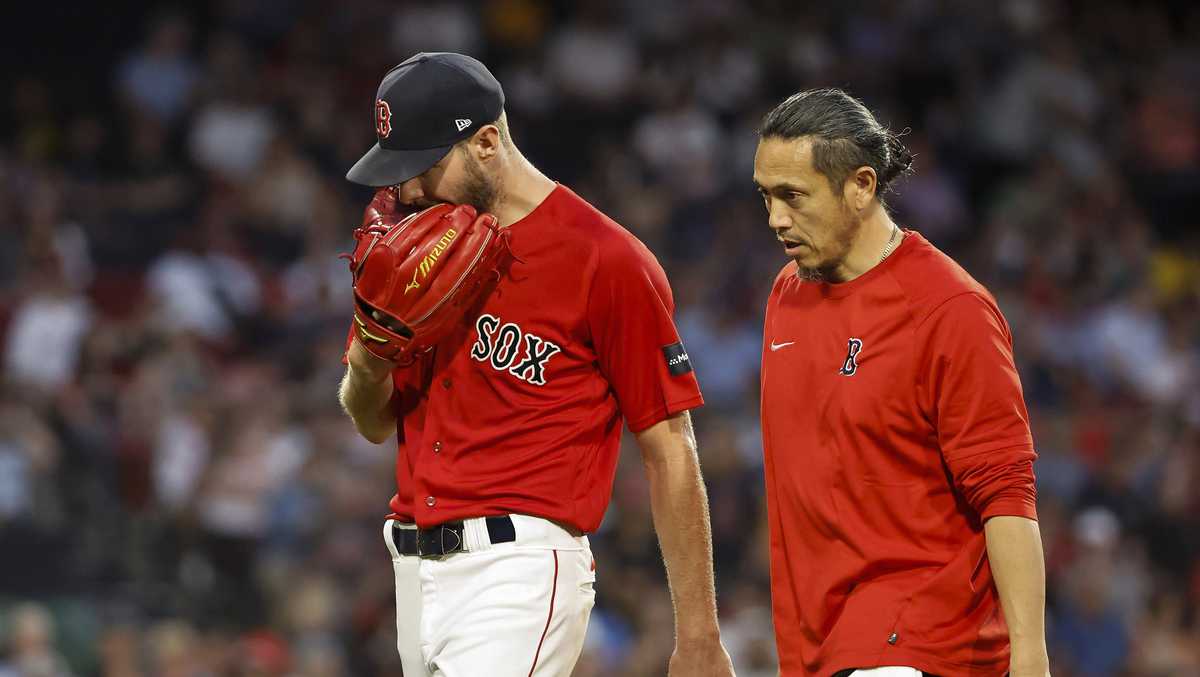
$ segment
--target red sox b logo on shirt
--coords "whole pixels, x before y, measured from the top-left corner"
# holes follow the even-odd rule
[[[860,353],[864,343],[859,338],[850,338],[848,341],[848,354],[839,372],[840,374],[848,376],[853,376],[856,372],[858,368],[856,357]]]
[[[538,386],[545,385],[545,368],[552,357],[562,351],[559,346],[534,334],[522,331],[517,324],[510,322],[502,324],[500,318],[489,314],[482,314],[476,322],[477,338],[471,349],[471,358],[489,365],[500,372],[506,372],[521,380]],[[518,353],[523,353],[519,360]]]

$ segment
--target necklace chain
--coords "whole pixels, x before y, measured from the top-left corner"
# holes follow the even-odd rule
[[[876,265],[883,262],[892,252],[896,242],[896,235],[901,232],[900,229],[893,224],[893,228],[892,233]]]

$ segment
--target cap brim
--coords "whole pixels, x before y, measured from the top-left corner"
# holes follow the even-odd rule
[[[345,174],[348,180],[360,184],[375,187],[391,186],[404,182],[427,171],[448,153],[454,144],[429,149],[407,150],[391,150],[383,148],[377,143]]]

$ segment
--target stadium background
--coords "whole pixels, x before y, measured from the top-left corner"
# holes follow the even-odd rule
[[[417,50],[457,50],[482,57],[505,85],[514,138],[536,164],[598,205],[647,242],[667,268],[676,294],[680,327],[709,404],[695,416],[711,503],[723,635],[742,677],[774,675],[756,400],[762,311],[770,281],[784,261],[749,180],[756,122],[777,99],[800,88],[837,84],[864,98],[917,154],[916,172],[890,201],[900,222],[921,231],[993,290],[1012,326],[1039,452],[1040,513],[1049,573],[1049,635],[1055,676],[1200,676],[1200,238],[1196,214],[1200,192],[1200,7],[1193,3],[911,0],[825,3],[714,0],[319,3],[296,0],[229,0],[195,8],[126,3],[41,3],[3,11],[0,166],[0,676],[396,676],[391,571],[378,532],[391,484],[392,449],[359,440],[334,401],[349,306],[343,251],[370,192],[345,182],[343,172],[372,142],[371,97],[384,70]],[[670,610],[637,450],[626,444],[607,520],[593,540],[600,574],[598,603],[578,675],[661,675],[671,646]]]

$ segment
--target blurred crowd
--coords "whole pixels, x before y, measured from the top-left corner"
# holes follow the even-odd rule
[[[171,7],[127,17],[140,31],[111,61],[79,65],[101,92],[84,98],[31,63],[3,90],[0,152],[0,560],[0,677],[368,677],[397,676],[392,571],[379,532],[392,486],[393,447],[360,440],[335,401],[350,302],[344,252],[370,191],[344,181],[344,172],[373,141],[372,102],[380,75],[415,51],[460,51],[481,57],[504,84],[515,142],[551,177],[569,185],[647,242],[667,269],[678,301],[677,321],[709,404],[695,415],[711,507],[724,638],[742,677],[775,676],[757,404],[762,308],[782,258],[750,180],[757,122],[780,98],[801,88],[833,85],[861,96],[916,154],[916,172],[887,199],[899,222],[924,234],[993,290],[1010,322],[1039,452],[1039,506],[1049,574],[1049,638],[1055,676],[1200,676],[1200,296],[1200,8],[1193,3],[1092,3],[1046,0],[892,0],[808,4],[771,0],[323,2],[248,0],[214,3],[199,14]],[[671,610],[636,447],[626,444],[607,518],[592,544],[598,559],[598,596],[578,677],[663,675],[672,644]]]

